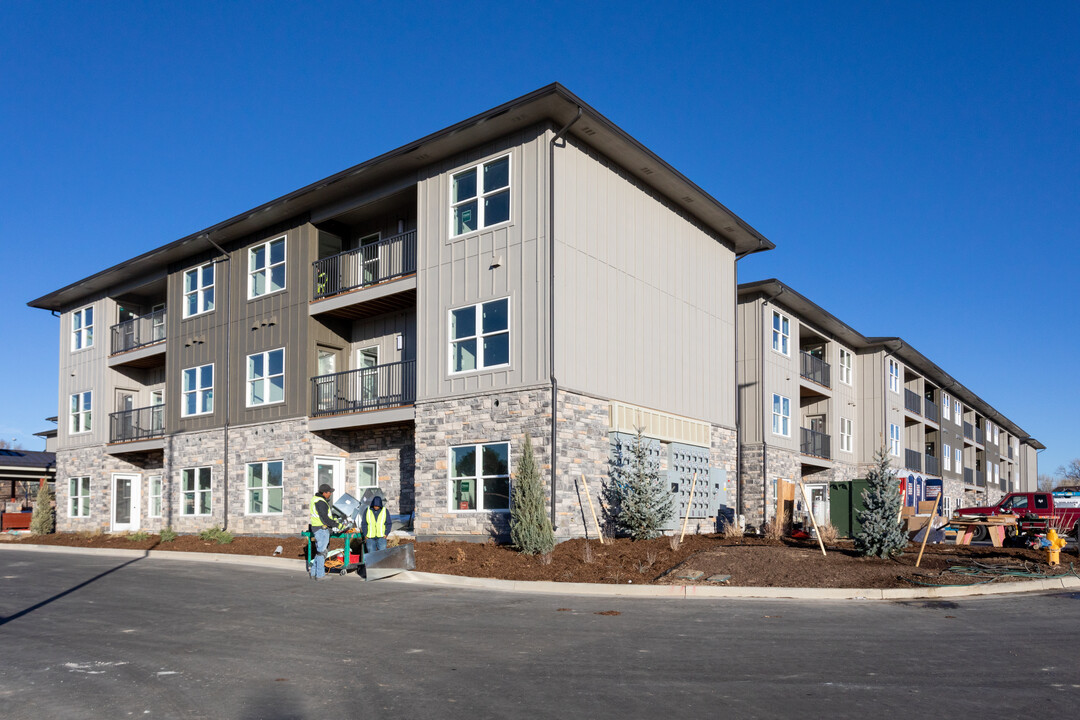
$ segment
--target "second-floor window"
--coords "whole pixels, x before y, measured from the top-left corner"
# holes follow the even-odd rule
[[[853,381],[853,370],[852,353],[840,347],[839,352],[840,381],[848,385],[852,385]]]
[[[189,317],[214,310],[214,294],[215,270],[213,262],[185,271],[183,277],[183,289],[184,293],[183,310],[183,317]]]
[[[789,355],[789,330],[790,322],[787,317],[778,312],[774,311],[772,319],[772,349],[785,355]]]
[[[963,472],[962,452],[961,448],[955,448],[954,451],[955,466],[955,470],[958,474]]]
[[[840,418],[840,450],[844,452],[852,452],[852,438],[853,434],[852,429],[852,420],[847,418]]]
[[[943,466],[944,470],[952,472],[952,450],[949,444],[944,444],[943,461]]]
[[[900,393],[900,367],[898,362],[890,358],[888,362],[889,379],[888,380],[890,392]]]
[[[284,402],[284,355],[283,348],[247,356],[247,406],[251,407]]]
[[[449,334],[450,346],[450,372],[457,373],[487,368],[509,365],[510,332],[509,327],[509,298],[502,299],[451,310]]]
[[[890,424],[890,454],[897,457],[900,457],[900,429],[898,425],[894,424]]]
[[[182,403],[181,410],[183,416],[192,416],[210,413],[213,411],[213,363],[183,370],[182,379]]]
[[[92,428],[92,391],[80,392],[70,395],[70,433],[75,434],[89,432]]]
[[[72,315],[72,350],[79,350],[93,346],[93,307],[91,306],[75,311]]]
[[[283,514],[283,461],[268,461],[268,462],[247,463],[247,514]]]
[[[211,467],[184,468],[181,472],[181,491],[182,495],[181,510],[181,515],[210,515],[212,508],[212,478]]]
[[[510,217],[510,156],[508,155],[481,164],[454,175],[451,182],[452,236],[457,236],[508,221]]]
[[[249,288],[248,298],[253,298],[280,291],[285,289],[286,274],[285,267],[286,238],[284,236],[250,248],[248,254]]]
[[[950,415],[951,411],[951,400],[948,394],[942,393],[942,415],[943,419],[947,420],[951,419]]]
[[[790,436],[790,399],[777,394],[773,394],[773,410],[772,431],[774,434],[786,437]]]
[[[961,402],[957,399],[954,399],[954,404],[955,420],[957,424],[963,424],[962,415],[963,411]]]

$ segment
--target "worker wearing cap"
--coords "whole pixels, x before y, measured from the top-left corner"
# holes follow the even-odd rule
[[[381,497],[375,496],[364,515],[361,525],[361,531],[364,538],[367,552],[372,552],[387,549],[387,534],[390,524],[389,515]]]
[[[330,499],[333,493],[333,487],[324,483],[319,488],[310,503],[310,527],[316,548],[314,557],[309,569],[309,573],[312,579],[317,580],[322,579],[325,575],[325,557],[330,537],[331,529],[337,527],[338,523],[330,514]]]

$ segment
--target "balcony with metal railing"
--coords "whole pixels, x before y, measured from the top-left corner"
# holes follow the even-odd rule
[[[1014,459],[1014,448],[1010,445],[1008,448],[1008,457],[1010,460]]]
[[[166,348],[166,310],[162,309],[152,313],[113,325],[110,329],[110,351],[109,366],[153,367],[164,364]]]
[[[974,484],[974,472],[972,468],[963,468],[964,483],[969,484]]]
[[[977,470],[975,472],[975,482],[976,486],[981,487],[985,487],[986,483],[985,474],[983,471]]]
[[[972,424],[964,421],[963,426],[963,434],[965,439],[969,440],[973,440],[974,434],[974,429]]]
[[[314,377],[311,381],[312,403],[309,426],[313,430],[319,430],[406,421],[414,418],[414,404],[416,396],[416,360],[406,360]]]
[[[929,475],[940,476],[939,465],[939,459],[931,454],[927,453],[924,455],[925,461],[925,472]]]
[[[916,414],[922,415],[922,398],[918,393],[906,388],[904,390],[904,395],[905,409]]]
[[[415,303],[417,260],[417,230],[410,230],[366,245],[315,261],[313,265],[311,314],[327,313],[347,317],[359,317]]]
[[[983,428],[976,427],[975,430],[975,440],[976,444],[980,445],[984,445],[985,435]]]
[[[831,367],[829,363],[820,358],[805,352],[801,352],[801,376],[806,379],[825,387],[831,388]]]
[[[150,406],[110,413],[109,441],[110,445],[108,451],[112,454],[163,449],[165,430],[165,404],[158,404]]]
[[[827,460],[831,458],[831,438],[828,434],[806,428],[800,428],[800,451],[804,455]]]
[[[909,449],[905,449],[905,469],[921,472],[922,470],[922,454],[915,450]]]
[[[938,423],[940,422],[939,411],[938,405],[928,398],[924,398],[923,403],[923,414],[926,419],[931,422]]]

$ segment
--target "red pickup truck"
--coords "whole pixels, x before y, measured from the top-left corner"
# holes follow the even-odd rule
[[[1041,521],[1051,521],[1050,526],[1076,537],[1080,534],[1080,492],[1072,491],[1009,493],[997,505],[959,508],[954,511],[953,517],[978,518],[993,515],[1013,514],[1018,516],[1019,524],[1023,527],[1022,518],[1033,516]],[[974,535],[973,539],[985,539],[989,536],[985,527],[979,527]]]

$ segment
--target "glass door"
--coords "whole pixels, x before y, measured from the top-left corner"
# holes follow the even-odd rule
[[[114,474],[112,485],[112,515],[111,532],[127,532],[137,530],[139,526],[139,487],[140,475],[134,474]]]
[[[317,492],[319,485],[328,484],[334,488],[332,504],[346,492],[345,463],[345,458],[338,458],[316,457],[314,469],[315,481],[313,492]]]
[[[357,365],[359,367],[361,403],[365,407],[378,404],[378,380],[379,346],[372,346],[358,350]]]
[[[336,352],[329,349],[319,348],[317,359],[317,374],[321,379],[316,382],[316,394],[317,410],[325,412],[331,410],[337,393],[336,389],[337,383],[337,377],[326,377],[336,374]]]

